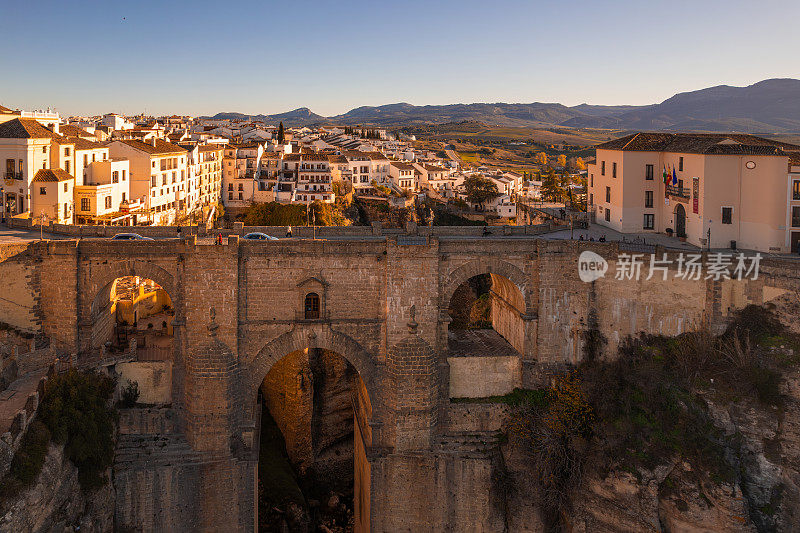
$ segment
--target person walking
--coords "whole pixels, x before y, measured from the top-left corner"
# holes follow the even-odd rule
[[[290,226],[287,227],[286,238],[292,238],[292,227]]]
[[[222,234],[220,233],[218,233],[217,239],[217,243],[218,245],[222,245]]]

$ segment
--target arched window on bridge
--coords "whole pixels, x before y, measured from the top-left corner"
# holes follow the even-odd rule
[[[304,311],[304,315],[307,320],[320,319],[320,296],[316,293],[312,292],[307,294],[305,298]]]

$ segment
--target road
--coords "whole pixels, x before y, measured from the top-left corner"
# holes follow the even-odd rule
[[[40,232],[37,230],[28,230],[24,229],[8,228],[4,225],[0,225],[0,242],[26,242],[40,239]],[[57,240],[68,239],[68,236],[50,234],[44,231],[41,236],[45,239]]]

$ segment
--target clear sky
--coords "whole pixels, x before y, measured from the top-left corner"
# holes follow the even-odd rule
[[[336,115],[358,106],[405,102],[419,105],[482,102],[560,102],[566,104],[647,104],[661,101],[676,93],[720,84],[746,85],[772,77],[800,77],[797,29],[800,13],[799,0],[544,1],[341,0],[225,1],[36,1],[0,0],[0,105],[31,110],[54,105],[62,115],[114,112],[199,115],[219,112],[278,113],[305,106],[322,115]]]

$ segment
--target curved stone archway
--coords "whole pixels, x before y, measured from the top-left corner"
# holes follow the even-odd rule
[[[505,277],[515,285],[522,295],[525,304],[526,312],[532,304],[529,300],[529,283],[528,278],[524,272],[516,266],[506,261],[494,258],[473,260],[451,271],[444,279],[440,293],[441,297],[440,304],[440,309],[448,309],[453,295],[459,286],[476,276],[486,274],[495,274]]]
[[[287,355],[295,351],[313,348],[319,348],[336,352],[354,366],[363,382],[374,409],[381,404],[377,389],[377,371],[374,359],[359,343],[347,335],[332,329],[328,324],[296,324],[291,330],[269,341],[262,347],[246,369],[246,390],[249,397],[255,398],[262,381],[274,364]]]
[[[317,323],[298,323],[289,331],[269,341],[262,347],[249,365],[245,365],[243,383],[246,395],[256,403],[259,389],[267,375],[276,363],[295,352],[308,349],[321,349],[333,352],[351,364],[357,372],[360,385],[355,385],[353,400],[353,453],[354,469],[353,490],[354,514],[357,525],[356,530],[369,531],[370,515],[370,502],[372,498],[371,467],[369,456],[375,438],[380,439],[373,431],[373,422],[382,418],[378,407],[386,401],[378,394],[390,394],[389,390],[377,390],[377,369],[374,359],[359,343],[347,335],[331,328],[329,324]],[[246,405],[243,414],[251,419],[254,429],[262,422],[257,417],[261,411],[256,407],[251,413]],[[252,451],[257,454],[260,446],[257,441]],[[253,456],[254,462],[258,464],[259,456]],[[257,510],[257,500],[253,507]]]
[[[116,262],[101,266],[93,266],[90,271],[86,289],[84,293],[91,298],[92,303],[105,291],[110,291],[111,284],[118,278],[129,276],[136,276],[154,281],[166,291],[174,301],[176,296],[175,283],[175,276],[160,266],[149,261],[133,260],[132,261]]]
[[[98,320],[97,314],[99,302],[107,302],[110,297],[111,288],[117,279],[129,276],[137,276],[141,278],[151,280],[163,288],[169,296],[174,312],[173,321],[180,322],[181,304],[174,275],[162,267],[149,261],[135,260],[112,262],[100,265],[93,265],[86,272],[80,292],[78,351],[87,351],[99,345],[94,333]]]

